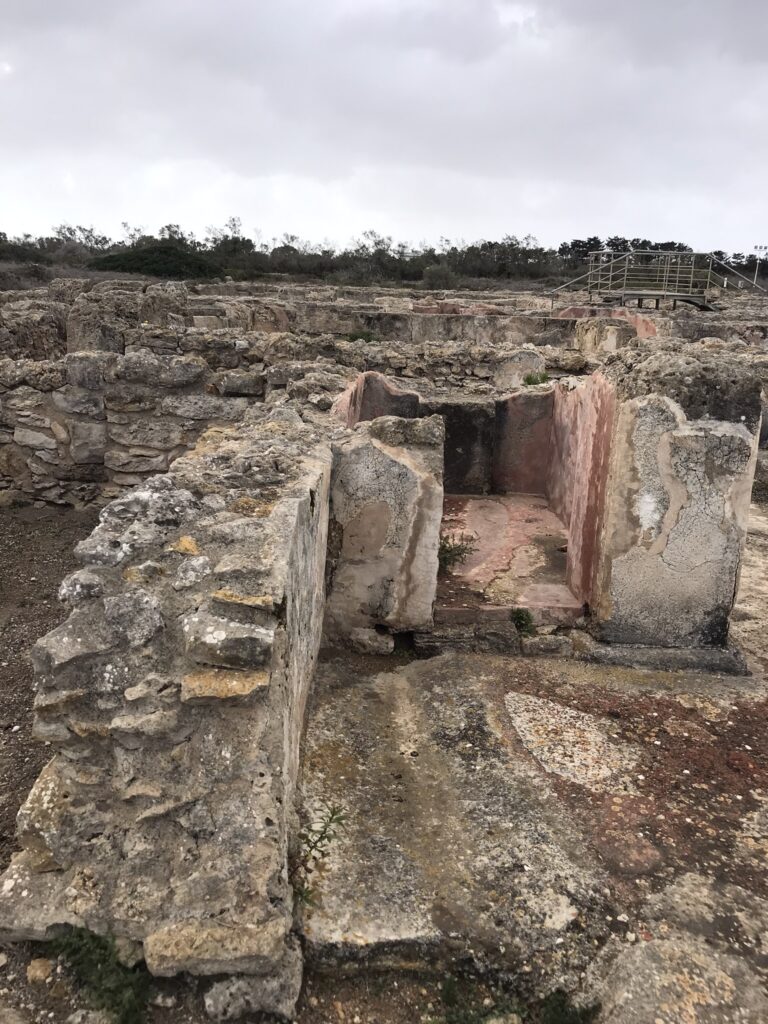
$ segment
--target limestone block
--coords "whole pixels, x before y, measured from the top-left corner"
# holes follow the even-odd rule
[[[76,608],[64,623],[36,642],[32,649],[31,655],[34,668],[42,674],[54,673],[71,664],[113,650],[119,642],[119,634],[104,618],[103,609],[96,601],[92,605]]]
[[[107,440],[107,433],[106,422],[87,422],[72,420],[69,423],[70,447],[70,456],[75,464],[103,464]]]
[[[124,381],[130,384],[140,384],[168,388],[184,388],[197,382],[207,372],[207,365],[203,359],[193,356],[160,358],[147,349],[140,349],[126,354],[123,359],[116,362],[113,369],[115,379]]]
[[[520,387],[526,375],[533,374],[542,374],[546,369],[545,357],[535,348],[523,348],[506,353],[493,372],[493,384],[502,391]]]
[[[87,569],[81,569],[72,573],[63,580],[58,591],[58,599],[62,602],[74,606],[91,599],[102,596],[104,592],[104,580],[97,572]]]
[[[79,352],[67,354],[64,361],[66,370],[67,383],[77,388],[100,392],[104,387],[105,376],[114,364],[117,358],[114,354],[105,352]]]
[[[620,408],[612,451],[606,499],[607,512],[602,534],[597,598],[591,606],[605,638],[612,642],[676,647],[722,645],[726,640],[746,531],[758,437],[743,424],[706,419],[688,421],[681,407],[669,397],[651,395],[626,401]]]
[[[369,654],[390,654],[394,649],[394,639],[389,633],[380,633],[373,629],[357,627],[349,630],[349,640],[352,647],[360,653]]]
[[[144,941],[145,959],[150,972],[159,976],[172,976],[186,970],[199,975],[213,975],[232,971],[262,974],[282,961],[287,929],[286,921],[282,916],[263,921],[231,921],[223,920],[219,923],[181,922],[148,935]]]
[[[198,663],[234,668],[255,668],[269,664],[274,638],[274,629],[236,622],[202,612],[197,612],[185,617],[182,624],[187,655]]]
[[[240,975],[216,981],[204,995],[204,1004],[208,1016],[216,1021],[230,1021],[245,1018],[254,1013],[265,1013],[288,1019],[293,1019],[301,987],[303,962],[298,944],[290,944],[279,966],[264,976]]]
[[[265,382],[263,373],[238,370],[231,370],[218,375],[215,383],[217,391],[224,396],[260,396],[264,394]]]
[[[36,874],[67,867],[73,855],[86,838],[103,830],[105,819],[104,811],[85,795],[78,800],[72,828],[73,801],[78,771],[64,757],[55,756],[42,771],[19,812],[17,822],[18,838],[25,852],[25,862]]]
[[[114,448],[109,448],[104,455],[104,465],[109,469],[128,474],[139,473],[154,473],[161,472],[168,467],[168,458],[166,454],[153,452],[152,454]]]
[[[609,944],[593,970],[587,997],[602,1004],[598,1024],[655,1024],[659,1021],[705,1021],[709,1024],[759,1024],[768,1018],[768,1000],[758,975],[745,959],[713,949],[703,938],[665,927],[663,937],[620,949],[615,941]]]
[[[91,292],[79,294],[71,307],[66,324],[67,351],[71,353],[87,350],[110,352],[123,352],[127,333],[138,326],[138,295],[136,290],[130,290],[128,286],[123,287],[112,282],[112,288],[102,290],[97,286]]]
[[[187,287],[181,282],[164,282],[149,285],[139,299],[138,315],[141,322],[162,325],[166,325],[172,315],[185,315],[189,301],[189,293]]]
[[[41,432],[24,427],[15,427],[13,439],[16,444],[38,450],[57,450],[57,443],[55,438]]]
[[[116,565],[133,555],[155,544],[164,542],[177,532],[183,523],[193,516],[199,504],[188,491],[175,488],[162,478],[142,488],[138,488],[115,500],[102,511],[99,524],[88,538],[75,547],[76,558],[88,565]]]
[[[107,622],[119,637],[131,647],[145,645],[163,626],[163,619],[156,600],[152,595],[140,589],[104,599],[104,615]]]
[[[79,415],[86,416],[90,419],[104,419],[104,397],[94,391],[71,384],[68,384],[52,394],[53,405],[60,411],[70,415]]]
[[[172,582],[173,590],[184,590],[196,585],[212,571],[210,560],[205,556],[186,558],[179,566]]]
[[[335,446],[331,506],[332,555],[335,559],[328,609],[327,628],[337,635],[347,636],[352,629],[384,625],[396,630],[411,629],[431,623],[437,576],[437,554],[442,513],[442,452],[444,433],[441,417],[413,420],[384,417],[359,426],[352,438]]]
[[[218,421],[235,421],[241,418],[246,411],[250,403],[246,398],[227,398],[204,394],[190,394],[169,396],[162,400],[160,409],[161,413],[195,420]]]
[[[221,701],[241,700],[266,691],[269,686],[269,672],[264,670],[254,671],[231,670],[211,668],[188,674],[182,678],[181,693],[181,703],[197,704]]]
[[[194,421],[180,421],[168,418],[147,417],[141,414],[129,415],[114,413],[109,415],[108,435],[117,444],[129,447],[146,447],[163,451],[168,451],[192,441],[196,429]]]

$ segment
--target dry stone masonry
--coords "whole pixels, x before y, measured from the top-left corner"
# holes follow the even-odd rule
[[[261,1010],[291,1018],[301,984],[302,962],[293,887],[299,840],[300,774],[307,708],[321,644],[387,655],[399,644],[421,643],[421,649],[571,654],[578,658],[630,661],[648,648],[738,672],[744,663],[727,648],[729,619],[739,576],[760,433],[765,332],[752,315],[715,316],[706,341],[682,313],[630,317],[625,310],[543,310],[532,296],[438,298],[401,292],[379,296],[347,290],[66,281],[29,293],[6,293],[0,308],[0,501],[100,502],[100,523],[75,552],[82,566],[60,585],[68,620],[35,644],[35,736],[54,752],[18,815],[19,852],[0,882],[0,932],[6,939],[47,939],[62,926],[77,925],[130,942],[155,976],[190,974],[209,979],[205,1006],[217,1020]],[[464,590],[446,588],[438,572],[444,502],[502,517],[532,498],[562,525],[563,536],[540,538],[521,522],[476,539],[489,565],[489,542],[512,544],[487,596],[479,596],[479,568],[470,563]],[[532,618],[549,632],[533,640],[519,636],[513,604],[503,602],[516,574],[528,580]],[[569,902],[552,890],[534,941],[556,950],[555,931],[576,917]],[[597,907],[600,872],[591,865],[572,884]],[[374,680],[370,699],[392,701]],[[493,495],[520,500],[487,507]],[[436,734],[440,744],[453,727],[448,720]],[[495,775],[484,798],[494,807]],[[425,673],[412,670],[403,693]]]

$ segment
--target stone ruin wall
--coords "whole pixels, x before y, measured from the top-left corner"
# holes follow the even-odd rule
[[[541,317],[442,312],[400,313],[310,302],[278,303],[254,297],[227,298],[192,295],[185,286],[106,282],[84,291],[85,282],[60,281],[32,293],[7,293],[0,311],[0,486],[45,500],[78,503],[111,496],[168,467],[172,460],[192,445],[206,424],[237,421],[253,403],[290,400],[325,411],[355,372],[373,369],[405,378],[427,378],[450,386],[475,381],[477,388],[517,371],[521,343],[530,346],[523,363],[542,370],[546,362],[562,371],[583,369],[585,359],[567,345],[574,325]]]
[[[293,929],[293,893],[289,870],[290,844],[296,839],[295,792],[306,701],[322,631],[331,456],[327,443],[287,409],[260,420],[249,416],[236,428],[213,428],[164,476],[157,476],[106,506],[96,531],[76,549],[82,567],[62,583],[61,597],[72,609],[66,622],[37,643],[32,653],[36,672],[35,735],[56,750],[19,814],[18,837],[22,847],[0,887],[0,921],[6,938],[45,938],[56,925],[76,924],[132,942],[154,974],[234,975],[241,987],[254,978],[261,1009],[287,1013],[298,995],[302,965]],[[208,1002],[232,997],[214,985]]]

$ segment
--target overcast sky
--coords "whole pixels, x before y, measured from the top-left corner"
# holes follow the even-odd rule
[[[41,233],[62,222],[86,224],[119,236],[123,220],[152,230],[174,221],[199,233],[238,214],[248,235],[259,229],[265,241],[285,231],[315,240],[347,241],[368,227],[410,242],[533,234],[546,244],[594,233],[683,240],[697,248],[747,251],[768,240],[768,0],[386,0],[0,0],[0,231]]]

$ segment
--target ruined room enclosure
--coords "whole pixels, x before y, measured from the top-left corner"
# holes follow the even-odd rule
[[[409,432],[396,424],[441,422],[443,439],[413,429],[403,444],[440,461],[438,485],[443,489],[439,548],[463,543],[465,559],[440,575],[436,593],[433,636],[443,633],[443,645],[449,645],[451,628],[461,647],[473,629],[517,620],[541,626],[566,628],[580,622],[600,639],[618,645],[689,649],[724,646],[744,542],[760,415],[760,398],[737,391],[725,399],[718,357],[706,357],[701,386],[688,376],[672,384],[665,352],[646,358],[679,401],[653,393],[651,376],[631,370],[632,360],[616,361],[588,376],[470,396],[446,389],[424,388],[422,395],[370,371],[361,375],[335,403],[333,415],[383,451],[394,451],[391,436],[401,438]],[[410,531],[411,553],[435,538],[434,494],[427,508],[413,492],[417,508]],[[346,603],[348,626],[362,606],[376,627],[394,627],[399,618],[371,599],[371,588],[360,604]],[[364,486],[353,503],[355,535],[377,530]],[[356,561],[364,578],[376,561],[373,550],[357,551],[347,549],[345,586],[353,583]],[[391,544],[388,528],[379,514],[379,547]],[[416,635],[432,628],[432,614],[422,615]],[[410,553],[396,567],[406,577],[410,570]],[[379,487],[378,501],[388,510],[386,494]],[[347,507],[350,483],[341,482]]]
[[[444,421],[443,490],[441,549],[448,564],[438,573],[434,612],[435,626],[457,626],[508,621],[523,609],[535,626],[570,627],[583,616],[591,578],[606,470],[608,407],[589,418],[579,414],[584,402],[575,380],[565,387],[552,383],[524,386],[505,394],[468,397],[459,392],[439,393],[432,387],[424,395],[403,388],[375,373],[365,373],[338,405],[337,413],[349,427],[384,416],[414,418],[438,416]]]

